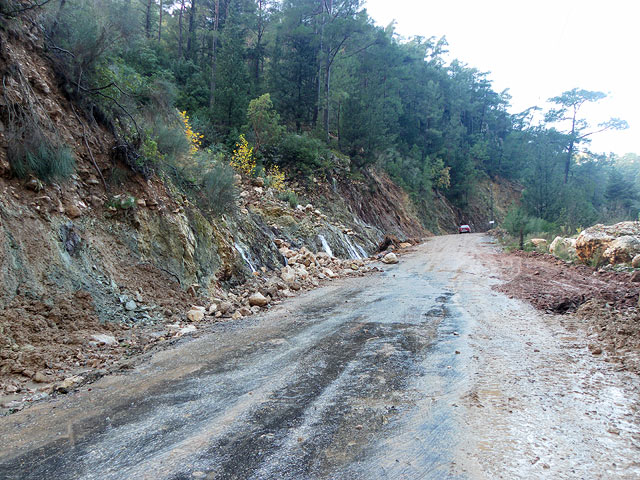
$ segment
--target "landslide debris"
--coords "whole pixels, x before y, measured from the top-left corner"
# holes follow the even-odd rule
[[[563,314],[561,321],[569,331],[579,329],[587,334],[589,352],[597,356],[602,355],[606,361],[618,363],[624,369],[640,374],[640,272],[618,272],[605,269],[598,269],[584,265],[574,265],[547,254],[532,252],[515,251],[495,255],[495,259],[502,268],[502,275],[506,282],[493,287],[513,298],[517,298],[527,301],[538,309],[555,314]]]

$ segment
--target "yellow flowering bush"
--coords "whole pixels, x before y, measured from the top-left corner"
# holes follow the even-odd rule
[[[201,146],[204,135],[194,132],[190,124],[189,116],[188,116],[186,110],[178,113],[179,114],[184,127],[185,134],[189,142],[191,155],[196,154]]]
[[[277,165],[272,165],[267,171],[267,177],[269,180],[270,186],[274,189],[279,192],[285,192],[285,174],[281,171]]]
[[[254,174],[256,167],[256,163],[253,157],[253,148],[249,146],[248,142],[244,135],[240,135],[239,140],[233,152],[232,157],[230,162],[231,166],[249,176]]]

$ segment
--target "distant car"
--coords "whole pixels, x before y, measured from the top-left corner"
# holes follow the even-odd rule
[[[471,230],[469,225],[460,225],[459,228],[459,232],[460,234],[467,233],[471,233]]]

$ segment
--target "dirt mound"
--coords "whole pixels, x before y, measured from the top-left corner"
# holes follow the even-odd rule
[[[609,272],[599,271],[585,265],[571,265],[550,255],[533,252],[516,251],[508,254],[498,254],[496,259],[503,267],[507,283],[494,287],[507,295],[528,301],[539,309],[555,313],[575,312],[585,302],[595,299],[605,302],[615,308],[623,309],[637,306],[640,293],[640,283],[632,282],[630,273]]]

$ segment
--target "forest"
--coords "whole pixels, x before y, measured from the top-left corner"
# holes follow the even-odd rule
[[[509,113],[510,93],[494,91],[489,73],[449,58],[446,38],[402,38],[391,26],[376,25],[360,0],[47,0],[23,2],[0,1],[3,28],[9,29],[26,8],[43,11],[33,26],[45,33],[47,54],[55,66],[62,89],[88,117],[110,129],[117,139],[116,154],[130,168],[146,176],[169,175],[180,188],[204,193],[212,209],[222,210],[233,198],[231,161],[240,167],[250,157],[247,173],[264,175],[269,182],[282,182],[285,177],[304,181],[313,177],[331,179],[337,165],[347,166],[341,173],[357,180],[368,167],[385,171],[426,209],[435,195],[443,195],[463,211],[481,180],[500,177],[520,183],[524,187],[521,204],[512,213],[536,231],[573,230],[596,223],[638,218],[640,207],[640,156],[590,153],[589,139],[605,130],[626,128],[626,121],[614,118],[599,125],[590,125],[580,111],[585,104],[602,100],[606,94],[574,88],[550,99],[551,110],[534,106],[518,114]],[[11,168],[22,176],[35,169],[29,162],[29,149],[62,156],[66,147],[42,135],[27,134]],[[24,140],[24,130],[14,134]]]

